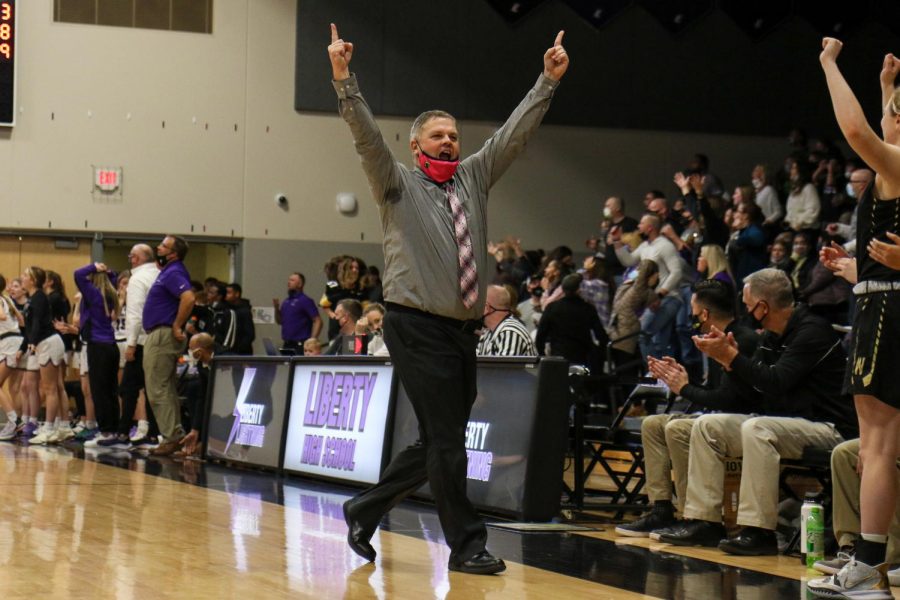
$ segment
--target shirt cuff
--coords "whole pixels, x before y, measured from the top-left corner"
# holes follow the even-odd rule
[[[336,81],[332,79],[332,84],[339,99],[344,100],[349,96],[359,94],[359,89],[357,80],[355,74],[351,73],[350,77],[344,80]]]
[[[548,98],[552,97],[553,93],[560,83],[559,81],[555,81],[545,76],[541,72],[533,89],[537,92],[537,95]]]

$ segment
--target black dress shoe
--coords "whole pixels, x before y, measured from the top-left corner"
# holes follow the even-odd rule
[[[777,537],[774,531],[755,527],[745,527],[734,538],[728,539],[724,539],[719,543],[718,548],[724,552],[731,554],[749,556],[772,555],[778,555]]]
[[[472,574],[492,574],[501,572],[505,570],[506,566],[503,560],[495,557],[485,550],[462,562],[450,561],[448,566],[449,570]]]
[[[678,528],[673,531],[660,533],[658,541],[681,546],[697,546],[716,547],[726,534],[724,526],[720,523],[698,520],[686,521]]]
[[[365,531],[361,524],[353,519],[350,514],[349,504],[353,501],[348,499],[343,505],[343,513],[348,529],[347,541],[349,546],[355,553],[369,562],[373,562],[376,557],[376,552],[369,542],[371,535]]]

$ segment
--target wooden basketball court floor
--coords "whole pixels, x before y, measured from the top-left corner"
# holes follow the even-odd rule
[[[348,549],[340,504],[355,491],[346,487],[199,462],[135,457],[119,450],[84,450],[78,447],[34,447],[5,443],[0,444],[0,598],[185,598],[454,599],[509,598],[614,598],[753,599],[804,598],[806,570],[790,557],[737,558],[702,548],[678,549],[641,539],[616,539],[611,526],[592,532],[523,533],[489,527],[489,549],[506,560],[508,570],[499,576],[474,576],[447,572],[448,553],[432,506],[407,501],[389,514],[373,541],[379,555],[375,564],[367,564]]]

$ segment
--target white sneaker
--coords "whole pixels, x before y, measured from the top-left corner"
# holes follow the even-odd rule
[[[131,435],[129,439],[133,442],[145,439],[148,435],[149,431],[149,423],[146,421],[139,421],[135,431],[133,435]]]
[[[823,559],[815,562],[812,568],[821,573],[832,575],[837,573],[852,559],[853,555],[848,552],[839,552],[835,558],[830,560]]]
[[[114,438],[116,434],[110,434],[98,433],[93,439],[85,441],[83,447],[86,448],[97,448],[102,446],[98,446],[99,442],[106,439]]]
[[[16,424],[11,421],[7,421],[6,425],[0,431],[0,441],[13,440],[16,436]]]
[[[45,424],[38,431],[35,436],[34,436],[28,440],[29,444],[36,445],[45,445],[50,442],[50,436],[52,436],[54,432],[49,426]]]
[[[73,429],[73,434],[76,435],[82,431],[86,428],[86,424],[84,420],[80,421],[79,421]]]
[[[879,600],[894,600],[887,575],[889,564],[883,563],[875,568],[852,558],[839,572],[829,577],[814,579],[807,582],[807,590],[815,596],[825,598]]]
[[[65,441],[74,437],[74,431],[69,427],[60,427],[54,431],[48,439],[48,443],[60,443]]]
[[[900,586],[900,567],[890,570],[889,570],[887,574],[889,582],[891,586]]]

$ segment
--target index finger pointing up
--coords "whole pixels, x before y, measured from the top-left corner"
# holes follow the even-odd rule
[[[561,46],[563,38],[564,33],[565,32],[561,30],[557,35],[554,44],[554,46]]]
[[[338,32],[335,24],[331,22],[330,26],[331,32],[331,42],[334,43],[338,41],[339,39]]]

